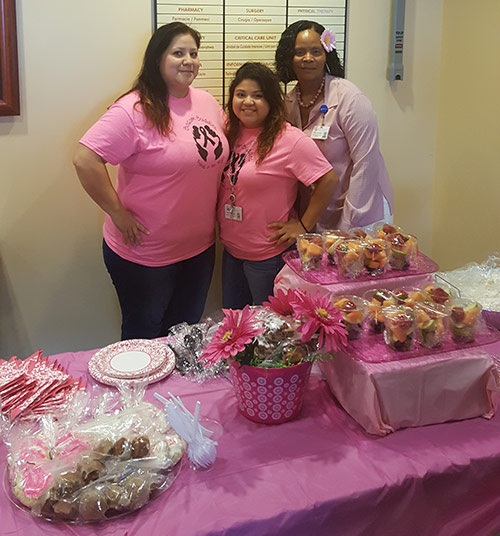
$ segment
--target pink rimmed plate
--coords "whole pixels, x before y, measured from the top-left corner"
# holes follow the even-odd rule
[[[132,339],[134,340],[121,341],[108,346],[100,350],[93,355],[89,362],[88,369],[93,378],[109,385],[115,385],[120,381],[146,379],[150,382],[159,380],[172,372],[175,367],[175,355],[169,347],[157,341],[142,339]]]

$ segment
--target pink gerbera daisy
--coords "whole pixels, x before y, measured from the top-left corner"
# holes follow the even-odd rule
[[[220,361],[235,356],[244,350],[247,344],[251,342],[256,335],[260,334],[263,330],[255,325],[255,321],[256,311],[252,311],[249,306],[245,306],[242,310],[222,309],[225,317],[221,325],[214,334],[211,341],[202,352],[201,359],[205,361],[207,365],[215,365]]]
[[[296,299],[293,303],[295,315],[302,320],[302,324],[298,329],[301,333],[301,342],[309,342],[317,333],[319,347],[331,352],[338,351],[346,347],[347,343],[347,335],[342,316],[338,309],[334,306],[328,297],[318,292],[314,297],[304,293],[297,294]]]
[[[294,311],[292,303],[296,298],[296,290],[289,289],[285,292],[280,289],[276,291],[275,296],[269,296],[269,302],[263,302],[263,306],[270,308],[274,312],[280,315],[285,316],[289,316],[293,315]]]

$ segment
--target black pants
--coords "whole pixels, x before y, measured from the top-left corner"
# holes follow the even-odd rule
[[[194,257],[171,265],[160,267],[147,267],[125,260],[112,251],[103,240],[103,251],[104,261],[118,295],[122,316],[121,340],[140,338],[150,339],[166,335],[170,327],[181,322],[192,324],[199,322],[203,312],[212,276],[215,260],[215,245]]]

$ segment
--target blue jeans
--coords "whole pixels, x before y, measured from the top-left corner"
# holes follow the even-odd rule
[[[224,308],[237,309],[241,309],[246,305],[260,305],[273,293],[275,277],[284,265],[281,254],[262,261],[253,261],[237,259],[225,250],[224,250],[222,262],[222,302]]]
[[[112,251],[103,240],[103,253],[104,261],[117,293],[122,314],[121,340],[136,338],[150,339],[167,335],[169,328],[174,325],[183,322],[191,324],[199,322],[203,312],[212,276],[215,260],[215,245],[195,257],[165,267],[147,267],[125,260]]]

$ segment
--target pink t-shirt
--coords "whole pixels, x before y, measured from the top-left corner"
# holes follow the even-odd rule
[[[243,129],[226,166],[219,195],[218,214],[221,241],[229,253],[239,259],[259,261],[270,258],[283,252],[287,246],[277,246],[267,238],[274,231],[266,226],[275,220],[285,222],[295,215],[293,207],[296,198],[299,181],[308,186],[330,171],[332,167],[312,140],[298,129],[288,124],[276,141],[272,149],[266,156],[261,164],[256,165],[256,140],[261,129]],[[235,205],[242,208],[242,222],[225,218],[225,205],[230,203],[229,197],[233,191],[235,196]],[[234,191],[231,187],[231,180],[234,184]]]
[[[229,153],[227,141],[223,133],[224,116],[220,106],[208,92],[191,87],[186,98],[168,97],[172,121],[172,133],[165,137],[147,122],[140,105],[133,106],[139,100],[136,92],[128,94],[112,105],[107,111],[87,132],[79,141],[111,164],[119,165],[116,189],[123,205],[151,232],[143,236],[143,244],[139,246],[126,245],[110,217],[106,214],[103,229],[104,238],[109,247],[122,258],[146,266],[164,266],[190,258],[204,251],[214,243],[217,196],[221,175]]]

